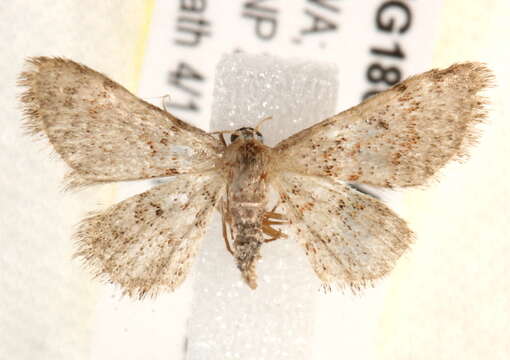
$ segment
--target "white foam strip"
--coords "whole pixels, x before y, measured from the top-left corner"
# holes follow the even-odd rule
[[[318,293],[319,284],[302,250],[294,239],[290,238],[265,244],[261,250],[262,259],[258,265],[259,287],[252,291],[241,279],[232,257],[226,250],[221,231],[221,221],[218,216],[204,241],[194,272],[194,297],[188,331],[187,360],[266,359],[309,359],[315,311],[315,300]],[[217,67],[212,114],[211,130],[223,130],[255,125],[260,119],[270,116],[274,119],[265,123],[262,129],[266,144],[271,146],[301,129],[334,114],[337,91],[337,67],[305,61],[287,60],[259,55],[234,54],[223,57]]]

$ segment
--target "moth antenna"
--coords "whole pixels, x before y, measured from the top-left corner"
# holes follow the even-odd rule
[[[260,129],[263,123],[265,123],[267,121],[272,119],[272,116],[268,116],[270,117],[267,117],[263,119],[256,125],[255,129],[256,131],[260,131]]]
[[[168,112],[168,109],[166,105],[170,100],[171,98],[169,94],[167,94],[163,96],[142,97],[142,99],[146,101],[156,99],[161,99],[162,103],[161,103],[164,110]]]
[[[167,112],[168,112],[168,108],[167,108],[166,104],[170,102],[171,98],[169,94],[167,94],[162,97],[162,103],[163,109]]]

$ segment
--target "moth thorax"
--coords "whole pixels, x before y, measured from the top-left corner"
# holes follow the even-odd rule
[[[254,139],[262,143],[263,143],[263,137],[261,133],[257,130],[253,128],[249,127],[243,127],[239,129],[234,131],[231,135],[230,139],[231,143],[241,139],[244,140],[252,140]]]

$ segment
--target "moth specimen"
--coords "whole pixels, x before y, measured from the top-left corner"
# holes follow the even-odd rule
[[[263,243],[286,236],[277,226],[285,223],[305,250],[312,267],[322,282],[357,289],[388,273],[412,241],[412,233],[404,222],[381,202],[350,187],[344,182],[354,182],[388,188],[409,187],[423,184],[449,161],[462,157],[476,138],[474,126],[486,117],[485,100],[478,92],[491,84],[492,74],[483,64],[467,62],[453,65],[443,70],[432,70],[408,79],[350,109],[295,134],[271,148],[263,144],[259,128],[245,127],[232,132],[228,145],[221,135],[205,132],[134,96],[123,87],[97,72],[73,61],[60,58],[37,57],[27,60],[27,70],[21,74],[20,85],[27,87],[22,97],[26,115],[25,126],[32,134],[45,136],[69,167],[68,185],[73,188],[108,182],[170,177],[170,181],[112,206],[83,220],[77,233],[78,255],[101,277],[120,285],[126,294],[139,297],[177,288],[188,272],[214,208],[221,212],[225,240],[246,283],[252,288],[256,287],[256,265]],[[268,195],[270,187],[279,195],[278,208],[269,205]]]

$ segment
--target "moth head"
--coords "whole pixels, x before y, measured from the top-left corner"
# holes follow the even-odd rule
[[[257,130],[253,128],[249,127],[244,127],[234,131],[231,135],[230,140],[232,144],[236,141],[243,140],[252,140],[254,139],[260,142],[263,142],[263,137],[261,133]]]

